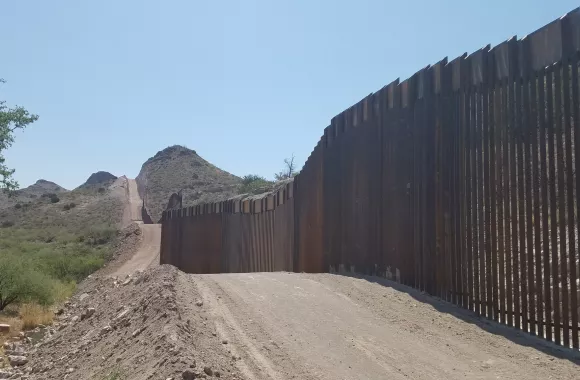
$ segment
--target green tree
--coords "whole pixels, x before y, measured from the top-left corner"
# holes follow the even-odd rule
[[[52,301],[52,297],[53,281],[45,275],[35,270],[16,257],[7,256],[0,259],[0,311],[4,310],[7,306],[13,303],[19,303],[29,301],[33,301],[41,305],[49,305]]]
[[[18,183],[13,179],[14,169],[11,169],[6,166],[3,152],[13,144],[14,140],[14,132],[19,129],[23,129],[38,119],[37,115],[29,113],[25,108],[18,106],[11,108],[6,105],[6,101],[0,100],[0,185],[0,189],[7,191],[11,191],[18,188]],[[6,83],[4,79],[0,78],[0,84]]]

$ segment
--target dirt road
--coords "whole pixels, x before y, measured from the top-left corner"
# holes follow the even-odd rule
[[[141,243],[134,255],[117,270],[114,274],[119,276],[132,273],[138,270],[143,270],[154,265],[158,265],[159,261],[161,232],[161,225],[157,224],[143,224],[141,210],[142,204],[142,200],[138,192],[136,181],[133,179],[126,179],[126,204],[124,212],[124,224],[128,224],[134,222],[138,223],[142,233]]]
[[[124,183],[126,202],[125,205],[123,223],[126,225],[132,222],[137,221],[142,221],[141,209],[142,205],[142,200],[138,192],[138,188],[135,179],[130,179],[123,177]]]
[[[577,358],[550,345],[517,332],[479,319],[460,309],[425,296],[416,291],[388,283],[379,284],[362,279],[326,274],[314,275],[279,273],[260,273],[205,275],[189,275],[181,273],[178,279],[182,294],[201,294],[220,338],[228,341],[227,349],[242,358],[237,363],[238,370],[248,379],[527,379],[543,378],[560,379],[580,378]],[[184,299],[180,302],[196,302]]]

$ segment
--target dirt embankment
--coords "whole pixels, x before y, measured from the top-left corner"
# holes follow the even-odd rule
[[[118,278],[95,276],[85,281],[79,292],[69,303],[58,320],[56,327],[58,331],[39,345],[30,353],[31,363],[25,368],[31,379],[168,379],[197,378],[209,371],[214,375],[218,373],[221,378],[233,379],[236,372],[234,360],[217,337],[203,305],[196,306],[195,301],[200,295],[190,292],[187,297],[195,302],[184,303],[178,284],[178,271],[172,266],[159,266],[128,277]]]

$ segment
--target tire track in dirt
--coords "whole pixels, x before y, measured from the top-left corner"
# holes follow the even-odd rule
[[[241,373],[251,380],[261,379],[264,374],[266,379],[278,380],[282,380],[286,378],[281,376],[274,368],[274,364],[264,355],[238,322],[222,298],[222,296],[217,296],[215,291],[217,290],[217,294],[225,294],[216,283],[206,283],[206,281],[198,279],[197,283],[197,287],[202,297],[204,304],[210,308],[217,332],[221,339],[227,340],[231,346],[230,350],[234,356],[241,358],[236,364]],[[242,358],[240,354],[240,351],[247,354]]]
[[[182,275],[194,284],[221,338],[229,340],[235,356],[239,352],[243,360],[237,363],[239,371],[248,379],[379,379],[510,379],[517,380],[535,378],[570,379],[577,376],[579,356],[548,347],[539,340],[500,326],[483,328],[479,319],[462,310],[395,284],[379,284],[370,280],[326,274],[256,273],[241,273],[237,274]]]

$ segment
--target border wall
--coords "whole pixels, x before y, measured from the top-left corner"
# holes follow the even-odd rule
[[[578,220],[580,213],[580,66],[580,12],[579,8],[522,39],[512,38],[494,47],[486,46],[473,53],[431,64],[404,81],[395,80],[333,118],[295,181],[276,194],[255,200],[229,201],[164,212],[161,261],[192,273],[267,271],[299,271],[312,272],[345,271],[383,276],[426,292],[488,318],[567,347],[579,348]]]

